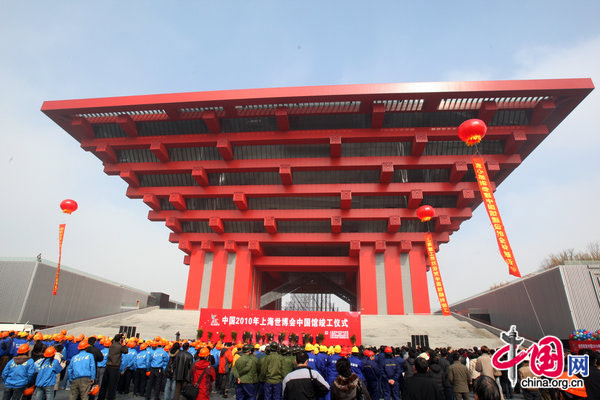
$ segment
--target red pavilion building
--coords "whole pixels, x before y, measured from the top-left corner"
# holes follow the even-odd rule
[[[432,230],[436,244],[445,243],[481,202],[471,162],[474,149],[464,145],[457,137],[457,126],[469,118],[480,118],[488,124],[488,133],[479,147],[494,186],[500,184],[594,88],[590,79],[351,85],[217,91],[44,102],[41,110],[104,163],[105,173],[119,176],[128,183],[127,197],[141,200],[150,207],[149,220],[163,222],[171,230],[170,241],[178,243],[189,269],[185,308],[278,309],[286,293],[333,293],[364,314],[397,314],[430,313],[423,231]],[[417,219],[415,209],[424,203],[436,207],[437,218],[424,224]]]

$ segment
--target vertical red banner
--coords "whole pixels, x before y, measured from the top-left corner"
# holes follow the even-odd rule
[[[62,247],[64,235],[66,224],[60,224],[59,227],[59,255],[57,269],[53,290],[53,295],[56,295],[57,293],[59,276],[60,272],[60,268],[62,252]]]
[[[484,204],[496,235],[500,253],[507,264],[509,268],[509,274],[517,277],[521,277],[516,261],[507,236],[505,230],[493,193],[490,183],[489,177],[483,159],[480,157],[473,156],[472,159],[475,174]]]
[[[426,249],[430,264],[435,287],[436,291],[443,315],[447,316],[450,315],[450,311],[445,293],[437,259],[435,252],[435,249],[433,241],[432,234],[429,232],[425,234],[425,241]]]

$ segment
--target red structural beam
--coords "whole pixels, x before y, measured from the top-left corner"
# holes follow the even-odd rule
[[[456,195],[466,191],[479,192],[477,182],[462,182],[458,183],[438,182],[410,182],[408,183],[391,183],[386,185],[377,183],[331,184],[309,184],[284,186],[280,185],[250,185],[228,186],[211,186],[151,187],[130,187],[127,191],[128,198],[141,198],[147,194],[152,194],[158,197],[168,197],[175,192],[180,194],[187,198],[199,198],[228,197],[238,193],[244,194],[244,197],[271,197],[294,196],[339,196],[342,190],[350,190],[353,195],[409,195],[411,191],[420,190],[426,195]]]
[[[304,266],[308,265],[317,266],[331,266],[349,268],[358,266],[358,259],[351,257],[330,257],[308,256],[296,256],[292,257],[284,256],[264,256],[252,258],[254,266],[259,267],[297,266]]]
[[[210,233],[170,233],[169,240],[174,243],[180,241],[180,247],[182,242],[199,243],[209,241],[213,243],[223,243],[228,240],[245,243],[251,242],[266,243],[316,243],[320,244],[325,243],[348,243],[355,241],[366,243],[374,243],[378,240],[383,240],[392,243],[400,243],[401,241],[408,240],[414,243],[424,243],[424,236],[422,232],[406,233],[372,233],[358,232],[356,233],[341,233],[337,234],[329,233],[279,233],[275,234],[253,233],[226,233],[222,234]],[[449,232],[433,233],[434,241],[446,244],[449,240]]]
[[[392,156],[370,157],[344,157],[335,159],[329,158],[304,158],[286,159],[286,164],[289,164],[294,171],[341,170],[380,169],[383,163],[391,163],[398,168],[407,169],[452,168],[456,162],[464,162],[471,165],[471,155],[465,155],[457,156],[446,155],[442,156]],[[116,175],[123,171],[131,171],[138,174],[183,173],[192,173],[193,168],[203,167],[207,173],[226,172],[279,172],[281,165],[281,159],[254,159],[253,160],[209,161],[184,161],[160,163],[134,163],[106,164],[104,171],[110,175]],[[504,155],[492,155],[488,154],[484,156],[486,162],[498,163],[503,168],[514,168],[521,163],[521,158],[518,154]]]
[[[403,208],[396,208],[392,209],[353,209],[349,210],[333,209],[290,209],[268,210],[195,210],[179,211],[175,210],[153,211],[149,211],[148,218],[152,221],[165,221],[170,218],[175,218],[182,221],[205,220],[212,218],[216,218],[214,214],[218,213],[220,219],[224,221],[244,219],[251,220],[262,220],[267,217],[273,217],[277,220],[302,221],[309,220],[329,220],[334,217],[338,216],[345,220],[362,220],[385,219],[393,216],[397,216],[402,219],[418,219],[414,210]],[[472,214],[472,210],[468,207],[462,208],[436,208],[436,213],[450,218],[463,220],[471,218]]]
[[[422,99],[436,107],[441,98],[456,97],[460,98],[505,97],[526,97],[556,95],[585,97],[594,87],[590,78],[577,79],[512,80],[502,81],[448,82],[433,82],[339,85],[232,90],[149,95],[89,99],[46,101],[42,106],[42,111],[53,117],[89,112],[117,112],[121,111],[165,110],[177,108],[210,106],[223,108],[223,113],[229,117],[236,116],[235,106],[246,105],[316,102],[351,101],[361,100],[361,112],[371,112],[375,100]]]
[[[352,129],[336,130],[296,130],[284,132],[278,131],[261,131],[260,136],[255,132],[246,132],[192,135],[172,135],[108,138],[92,138],[84,139],[81,143],[81,147],[87,150],[93,151],[102,144],[112,146],[114,150],[127,149],[139,149],[150,148],[152,143],[159,142],[168,147],[215,147],[219,139],[227,140],[232,146],[247,145],[292,144],[331,144],[331,138],[338,138],[333,142],[342,143],[383,142],[401,142],[412,141],[416,135],[425,135],[429,141],[454,140],[458,141],[457,127],[421,127],[419,128]],[[550,132],[544,124],[535,126],[489,126],[486,136],[486,140],[503,140],[514,132],[520,132],[525,135],[544,136]]]

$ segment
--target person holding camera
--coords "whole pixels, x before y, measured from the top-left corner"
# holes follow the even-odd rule
[[[122,354],[128,353],[128,348],[124,345],[125,341],[124,336],[120,334],[115,335],[109,349],[107,358],[106,367],[102,380],[98,396],[98,400],[115,400],[116,397],[117,387],[120,375],[120,369],[122,358],[121,359]]]

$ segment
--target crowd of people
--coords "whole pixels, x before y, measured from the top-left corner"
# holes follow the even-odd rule
[[[118,394],[129,394],[155,400],[208,400],[211,394],[225,398],[236,396],[236,400],[378,400],[421,399],[444,400],[467,399],[470,392],[479,400],[513,399],[513,389],[506,372],[493,369],[490,355],[493,351],[484,346],[472,349],[392,347],[334,346],[308,343],[303,346],[274,343],[263,344],[208,342],[184,340],[172,341],[159,337],[149,340],[126,338],[120,333],[111,338],[102,336],[67,335],[66,330],[56,335],[29,334],[25,332],[1,332],[0,337],[0,370],[4,387],[3,400],[19,400],[23,398],[37,400],[53,400],[58,389],[69,390],[70,400],[114,400]],[[588,399],[600,399],[600,354],[589,351],[590,374],[585,379]],[[549,398],[553,400],[578,398],[572,394],[553,389],[546,391],[535,389],[522,389],[515,387],[527,399]],[[519,368],[519,376],[523,378],[533,375],[526,360]]]

